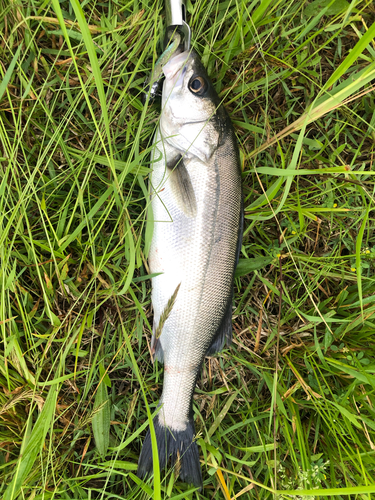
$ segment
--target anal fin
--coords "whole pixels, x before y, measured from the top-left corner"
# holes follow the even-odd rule
[[[232,339],[232,297],[231,297],[224,315],[220,325],[213,339],[212,343],[206,352],[206,356],[211,356],[219,352],[223,349],[225,345],[230,346]]]

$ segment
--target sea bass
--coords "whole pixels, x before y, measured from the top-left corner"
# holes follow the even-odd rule
[[[239,255],[242,233],[242,205],[241,176],[237,144],[230,120],[196,52],[183,52],[171,58],[163,68],[165,76],[162,95],[162,111],[156,136],[150,189],[154,223],[154,230],[149,257],[150,273],[162,273],[152,279],[152,301],[154,316],[152,350],[158,360],[164,364],[164,380],[159,412],[154,420],[161,469],[165,467],[171,458],[172,467],[177,461],[181,480],[202,487],[202,478],[197,445],[194,439],[194,426],[192,404],[194,390],[204,358],[221,350],[226,343],[230,345],[232,334],[232,307],[234,274]],[[148,432],[139,458],[138,475],[144,477],[151,474],[153,469],[150,433]]]

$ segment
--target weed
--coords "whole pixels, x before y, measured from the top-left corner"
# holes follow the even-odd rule
[[[202,0],[186,3],[195,45],[233,122],[241,151],[245,216],[244,240],[235,281],[234,343],[231,349],[206,360],[194,397],[194,414],[205,486],[201,495],[180,481],[173,470],[143,483],[135,474],[142,443],[162,389],[162,365],[152,364],[149,349],[152,319],[148,257],[152,228],[146,225],[151,145],[160,110],[157,103],[144,108],[141,99],[143,86],[161,51],[164,3],[159,1],[0,0],[0,496],[5,499],[60,500],[103,498],[166,498],[177,499],[302,497],[371,498],[375,492],[375,413],[374,146],[375,8],[370,0],[295,1],[281,0]]]

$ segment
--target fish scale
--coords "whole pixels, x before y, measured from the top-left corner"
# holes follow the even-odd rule
[[[220,350],[231,337],[231,322],[234,273],[238,257],[242,227],[242,208],[241,179],[236,141],[230,121],[196,53],[185,53],[174,56],[163,69],[166,76],[163,88],[163,104],[159,127],[154,140],[153,169],[150,184],[150,192],[154,223],[154,230],[149,257],[150,273],[162,273],[152,279],[152,302],[154,313],[154,332],[152,347],[157,358],[164,363],[163,391],[159,402],[160,410],[154,421],[161,466],[180,461],[180,479],[202,487],[198,449],[194,439],[192,403],[195,385],[205,356]],[[147,434],[139,460],[138,473],[142,478],[152,472],[151,436]],[[206,92],[198,96],[201,84]],[[162,330],[159,339],[154,335],[157,330]],[[169,304],[177,292],[171,311]]]

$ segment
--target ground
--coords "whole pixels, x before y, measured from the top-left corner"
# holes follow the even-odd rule
[[[148,424],[147,415],[154,411],[162,388],[162,365],[152,364],[149,351],[152,317],[147,259],[151,233],[146,227],[151,146],[161,103],[142,105],[142,86],[161,50],[164,28],[163,1],[0,0],[0,331],[0,492],[3,499],[168,498],[288,498],[286,491],[295,497],[372,498],[375,493],[375,404],[374,155],[375,7],[371,1],[207,0],[186,3],[194,43],[232,120],[241,151],[245,216],[244,240],[235,283],[234,346],[207,360],[193,400],[204,482],[203,493],[195,492],[170,472],[144,484],[135,475],[138,457]]]

